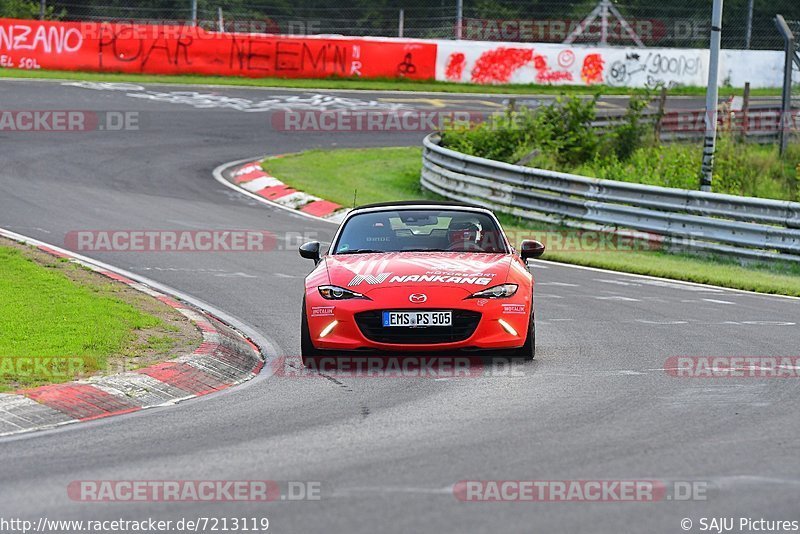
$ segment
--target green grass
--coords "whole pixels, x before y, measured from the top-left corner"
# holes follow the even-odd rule
[[[150,336],[146,342],[146,346],[148,349],[164,351],[171,349],[176,345],[177,341],[176,339],[170,336]]]
[[[575,85],[576,86],[559,86],[530,84],[520,85],[481,85],[477,84],[397,79],[329,78],[321,79],[258,78],[187,75],[160,75],[39,70],[32,70],[0,68],[0,78],[25,78],[86,81],[202,85],[221,85],[310,89],[338,89],[376,91],[444,92],[457,93],[510,94],[583,94],[590,95],[598,92],[609,95],[628,95],[632,89],[620,87]],[[670,88],[670,95],[703,96],[707,90],[703,87],[687,87]],[[751,96],[779,96],[781,92],[780,88],[751,89]],[[741,94],[741,89],[724,87],[720,89],[720,96],[728,96],[732,94]]]
[[[161,322],[159,318],[142,312],[121,300],[104,295],[103,288],[89,284],[79,285],[57,269],[37,264],[16,248],[0,247],[0,362],[0,391],[20,387],[34,386],[44,383],[69,381],[76,377],[104,369],[108,358],[117,353],[134,338],[136,330],[156,326]],[[41,363],[51,357],[50,364],[35,365],[29,368],[24,362],[35,358]],[[61,358],[69,359],[71,366],[58,363]]]
[[[419,184],[422,150],[417,147],[328,150],[314,150],[268,160],[265,165],[269,172],[300,190],[346,206],[351,206],[355,203],[359,205],[390,200],[409,198],[433,198],[430,194],[422,190]]]
[[[718,140],[712,186],[714,192],[735,195],[794,201],[800,200],[800,143],[793,142],[789,144],[786,154],[781,158],[776,144],[740,143],[722,135]],[[623,161],[607,154],[600,155],[595,160],[576,166],[561,166],[548,156],[534,158],[528,166],[563,171],[591,177],[683,189],[697,189],[700,179],[700,162],[702,158],[702,146],[697,143],[674,143],[665,145],[647,146],[636,149],[627,160]]]
[[[419,184],[421,161],[421,148],[395,148],[318,150],[266,160],[263,165],[270,173],[292,186],[309,193],[349,206],[353,204],[353,190],[358,189],[357,204],[406,199],[435,198],[433,194],[423,191]],[[760,265],[745,267],[727,258],[707,258],[654,251],[595,251],[551,250],[545,253],[544,259],[626,272],[636,273],[760,292],[800,296],[800,266]],[[530,223],[509,216],[499,215],[504,227],[516,244],[529,233],[552,229]]]
[[[712,260],[683,255],[658,252],[562,252],[546,253],[545,259],[562,262],[666,278],[670,278],[731,288],[767,293],[800,296],[800,268],[787,266],[777,269],[766,266],[746,268],[723,258]]]

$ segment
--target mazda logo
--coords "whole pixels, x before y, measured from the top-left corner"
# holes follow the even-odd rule
[[[428,297],[424,294],[411,294],[409,297],[409,301],[413,303],[422,303],[426,302],[427,298]]]

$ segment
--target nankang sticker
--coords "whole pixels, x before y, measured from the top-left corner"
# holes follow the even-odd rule
[[[488,285],[493,279],[486,277],[464,277],[456,276],[434,275],[407,275],[403,276],[393,276],[389,281],[389,283],[427,282],[436,283],[471,284],[476,285]]]
[[[503,304],[503,314],[526,314],[526,306],[523,304]]]
[[[478,273],[474,274],[434,271],[430,271],[425,274],[399,275],[391,276],[393,273],[380,273],[376,275],[366,274],[358,274],[348,283],[348,287],[358,286],[363,283],[374,285],[378,285],[384,283],[391,284],[414,283],[425,282],[430,283],[459,284],[485,286],[490,284],[494,279],[495,273]]]

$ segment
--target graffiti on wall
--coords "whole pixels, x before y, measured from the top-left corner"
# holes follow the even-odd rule
[[[458,81],[485,84],[524,83],[551,84],[566,83],[570,84],[581,83],[588,85],[602,83],[605,62],[601,54],[584,54],[579,61],[574,51],[568,48],[560,51],[556,54],[546,50],[539,51],[535,48],[498,47],[482,51],[470,65],[466,54],[462,52],[452,52],[447,56],[445,69],[445,79],[449,81]]]
[[[26,20],[0,19],[0,68],[106,71],[136,73],[298,78],[345,77],[404,78],[486,84],[563,84],[588,85],[603,84],[632,87],[689,85],[704,86],[707,81],[708,51],[696,49],[597,47],[548,43],[509,43],[437,40],[417,41],[405,39],[283,36],[253,33],[219,33],[192,26],[172,26],[119,23],[43,22]],[[738,87],[749,81],[752,87],[780,87],[782,78],[783,59],[781,51],[723,50],[721,56],[721,80]]]
[[[110,23],[47,22],[0,19],[0,63],[3,67],[172,74],[198,74],[259,77],[266,76],[289,77],[325,77],[329,76],[402,77],[417,79],[433,79],[436,56],[436,43],[350,38],[330,38],[208,32],[200,27]]]
[[[699,81],[698,76],[703,74],[703,60],[699,54],[668,54],[661,52],[642,52],[627,52],[624,58],[615,60],[610,66],[606,79],[608,84],[616,86],[644,85],[650,87],[661,85],[672,86],[679,85],[678,80],[690,80]]]
[[[483,42],[439,41],[437,78],[450,81],[489,84],[520,83],[589,85],[604,84],[619,86],[700,85],[704,84],[706,58],[702,50],[608,48],[546,44],[502,45]]]

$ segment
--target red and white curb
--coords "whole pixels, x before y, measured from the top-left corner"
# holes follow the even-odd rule
[[[7,393],[0,393],[0,436],[4,436],[44,429],[167,405],[222,390],[249,380],[258,374],[264,364],[259,348],[243,335],[209,313],[179,301],[144,284],[80,258],[65,250],[49,246],[0,228],[0,236],[31,244],[40,250],[82,265],[149,295],[172,307],[192,321],[202,333],[203,341],[193,353],[142,369],[106,376],[98,376],[67,383],[49,385]]]
[[[294,189],[264,171],[260,161],[252,161],[235,167],[227,173],[228,181],[240,189],[248,192],[279,206],[297,211],[303,214],[336,222],[340,222],[349,210],[338,204]]]

